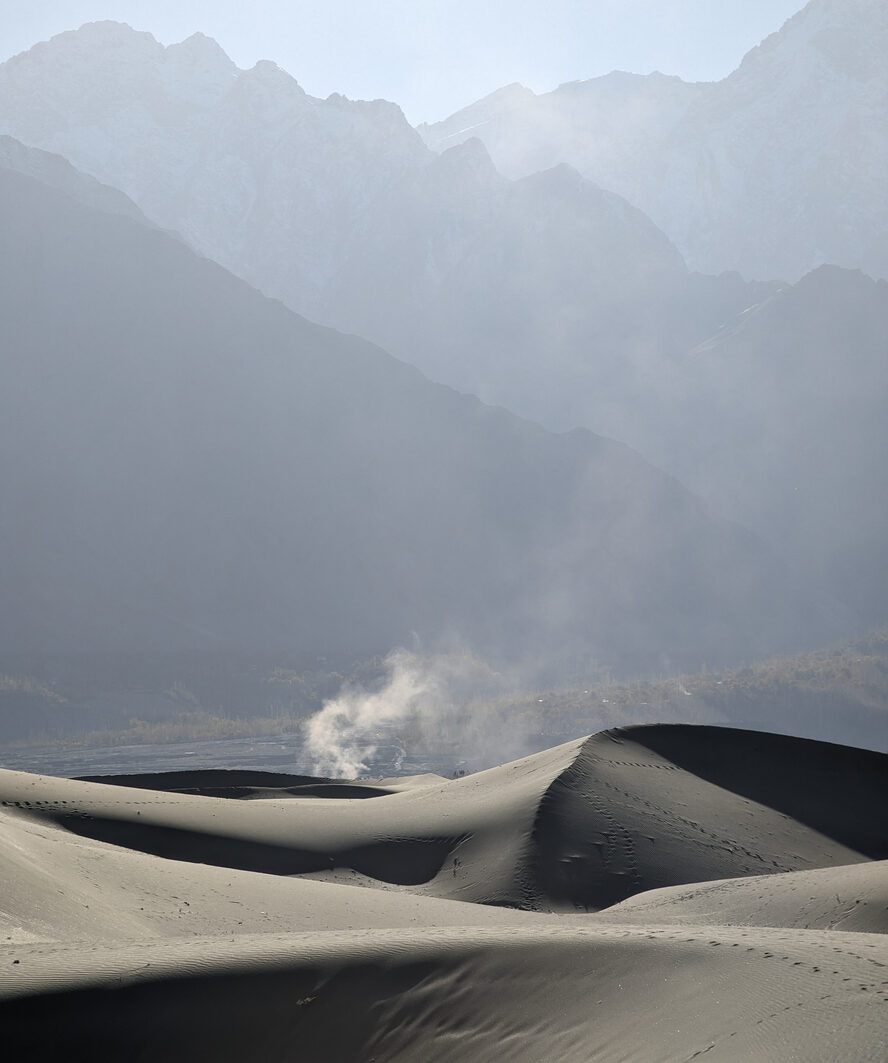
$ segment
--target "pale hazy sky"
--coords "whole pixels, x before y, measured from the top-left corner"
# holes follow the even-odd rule
[[[691,80],[716,80],[734,70],[745,52],[805,5],[803,0],[360,0],[95,0],[0,0],[0,61],[62,31],[95,20],[114,19],[148,31],[165,44],[177,42],[199,30],[216,39],[239,67],[250,67],[259,59],[271,59],[294,76],[309,94],[323,97],[338,91],[352,98],[384,98],[396,101],[413,123],[437,120],[506,84],[518,81],[540,93],[569,80],[593,77],[617,68],[643,74],[656,69]]]

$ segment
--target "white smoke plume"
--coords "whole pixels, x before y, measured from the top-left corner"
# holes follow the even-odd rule
[[[399,648],[386,657],[387,678],[379,690],[373,691],[348,685],[334,698],[326,701],[322,709],[307,720],[304,726],[305,754],[311,759],[313,774],[339,778],[355,778],[368,771],[368,765],[382,741],[421,744],[426,741],[438,743],[457,742],[464,736],[467,710],[474,698],[502,693],[507,685],[504,677],[469,653],[422,655]]]

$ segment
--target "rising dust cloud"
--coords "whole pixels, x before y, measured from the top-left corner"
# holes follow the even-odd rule
[[[473,759],[492,762],[502,759],[503,735],[493,733],[495,724],[479,729],[477,715],[471,711],[473,698],[502,695],[515,687],[513,679],[495,670],[469,652],[433,654],[397,649],[386,657],[386,676],[377,690],[347,683],[335,698],[329,699],[304,725],[305,755],[311,760],[313,774],[345,779],[355,778],[369,771],[370,763],[381,744],[418,748],[444,747],[449,743],[465,745],[466,726],[474,730],[471,748]],[[507,741],[508,748],[522,751],[526,737],[513,730]],[[395,771],[400,770],[405,752],[395,758]]]

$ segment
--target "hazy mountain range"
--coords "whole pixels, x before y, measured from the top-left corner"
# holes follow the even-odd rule
[[[313,99],[287,74],[268,62],[240,72],[214,41],[200,35],[168,48],[124,25],[105,22],[63,34],[0,66],[0,129],[32,146],[61,154],[80,169],[125,192],[158,225],[178,232],[195,248],[301,314],[379,343],[435,378],[558,428],[584,424],[620,435],[620,417],[601,422],[607,401],[620,407],[627,380],[676,346],[694,345],[756,298],[736,277],[704,283],[689,274],[676,248],[639,210],[563,166],[514,183],[499,175],[480,142],[465,144],[440,156],[428,149],[392,103]]]
[[[4,642],[8,647],[145,648],[293,645],[375,652],[410,641],[464,640],[494,655],[583,655],[647,669],[662,661],[735,660],[884,620],[888,532],[885,476],[888,285],[856,270],[885,274],[883,6],[814,0],[716,86],[615,74],[538,97],[514,86],[419,135],[392,103],[313,99],[272,62],[239,71],[216,43],[199,34],[166,49],[148,34],[106,21],[63,34],[0,66],[0,145],[4,236],[3,454]],[[365,341],[378,343],[436,380],[513,411],[498,410],[430,381]],[[366,339],[356,340],[309,323],[294,312]],[[715,277],[688,270],[742,269]]]
[[[559,436],[434,383],[367,343],[309,323],[156,229],[86,204],[25,174],[3,169],[1,311],[6,335],[0,417],[3,495],[2,643],[7,650],[153,651],[201,648],[298,646],[318,653],[333,645],[367,653],[410,641],[433,647],[454,636],[491,654],[540,655],[590,653],[625,666],[718,657],[726,645],[749,653],[823,628],[800,608],[809,604],[750,534],[711,515],[701,501],[624,446],[581,431]]]
[[[623,195],[647,213],[679,247],[691,267],[711,274],[738,269],[746,278],[795,280],[823,263],[860,268],[874,276],[888,277],[888,205],[883,186],[888,160],[888,6],[881,0],[813,0],[746,56],[737,71],[718,83],[687,83],[658,73],[644,76],[618,72],[586,81],[569,83],[540,97],[519,85],[510,86],[436,124],[420,128],[427,143],[439,150],[475,137],[482,140],[502,173],[516,178],[566,161],[596,183]]]

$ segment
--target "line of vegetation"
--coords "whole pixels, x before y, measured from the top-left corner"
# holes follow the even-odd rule
[[[507,696],[479,698],[459,707],[436,729],[433,721],[404,721],[398,736],[408,744],[470,746],[497,731],[563,740],[611,727],[653,722],[711,723],[804,733],[873,745],[873,736],[882,733],[888,746],[888,625],[845,644],[764,661],[728,671],[622,682],[605,682],[567,689],[530,690]],[[111,689],[84,690],[81,682],[0,674],[0,749],[33,746],[99,747],[298,734],[303,721],[348,683],[373,685],[385,672],[381,657],[356,662],[342,671],[329,669],[326,661],[302,668],[273,662],[217,661],[168,662],[133,681],[130,671]]]

